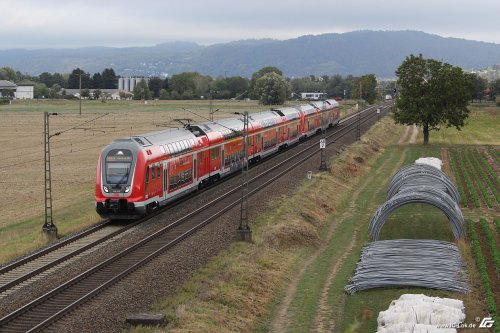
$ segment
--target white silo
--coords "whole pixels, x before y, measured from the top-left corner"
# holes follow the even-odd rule
[[[130,78],[130,90],[128,91],[133,91],[137,82],[136,78]]]
[[[130,91],[130,78],[124,78],[124,90],[126,91]]]

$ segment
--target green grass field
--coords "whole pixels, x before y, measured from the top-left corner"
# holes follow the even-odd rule
[[[430,146],[421,146],[421,133],[417,137],[417,143],[395,144],[404,130],[390,134],[382,140],[387,148],[367,150],[380,152],[374,160],[361,168],[352,162],[354,157],[361,156],[363,150],[357,145],[347,150],[348,157],[342,158],[334,163],[344,166],[338,174],[331,179],[327,177],[315,185],[317,190],[298,189],[297,195],[302,198],[307,197],[314,204],[302,207],[297,220],[305,215],[314,221],[320,241],[315,240],[310,225],[299,227],[293,216],[294,209],[285,207],[296,207],[293,197],[289,203],[266,214],[265,223],[259,222],[253,228],[255,235],[272,233],[283,229],[275,226],[287,221],[289,232],[296,232],[312,239],[281,250],[278,258],[273,259],[272,250],[268,253],[266,242],[257,237],[255,246],[241,245],[231,249],[215,261],[226,262],[224,258],[263,256],[286,264],[275,271],[260,267],[259,279],[266,280],[272,275],[274,288],[252,295],[254,303],[251,311],[237,307],[231,311],[231,315],[221,315],[217,318],[220,332],[229,332],[244,320],[247,324],[245,332],[308,332],[319,331],[350,332],[372,332],[376,330],[378,312],[387,309],[391,301],[398,298],[402,293],[424,293],[431,296],[449,297],[462,299],[466,306],[467,322],[473,322],[475,316],[486,316],[484,299],[468,241],[457,242],[467,266],[473,292],[469,294],[463,294],[419,288],[388,288],[368,290],[349,295],[344,292],[344,287],[353,275],[363,245],[370,241],[367,228],[372,215],[385,199],[387,183],[392,175],[402,166],[412,163],[419,157],[441,157],[442,149],[460,145],[480,144],[497,146],[500,142],[495,131],[500,108],[488,105],[474,107],[467,127],[460,132],[444,135],[444,131],[430,133]],[[201,327],[209,331],[217,326],[208,319],[211,313],[216,313],[225,299],[236,297],[230,281],[224,281],[224,285],[217,298],[200,300],[197,296],[204,285],[191,281],[188,289],[182,288],[177,297],[158,303],[154,308],[158,311],[164,310],[174,321],[167,331],[182,332]],[[381,239],[416,238],[455,241],[449,222],[444,214],[432,206],[418,204],[401,207],[392,214],[382,229]],[[194,275],[196,281],[213,281],[213,285],[218,285],[218,277],[238,263],[228,263],[228,266],[209,264],[207,270],[214,270],[209,274],[204,270]],[[463,212],[467,216],[483,215],[483,211],[468,209]],[[325,205],[333,209],[333,213],[324,216],[324,222],[317,224],[322,218]],[[300,276],[291,295],[289,289],[296,276]],[[330,190],[326,195],[322,190],[326,181]],[[488,216],[498,216],[499,212],[489,211]],[[289,240],[290,236],[277,233],[285,240]],[[243,273],[251,277],[256,273],[251,271]],[[245,297],[244,291],[239,290],[238,296]],[[285,313],[279,311],[288,303]],[[194,305],[203,303],[202,309]],[[386,123],[386,132],[391,127]]]

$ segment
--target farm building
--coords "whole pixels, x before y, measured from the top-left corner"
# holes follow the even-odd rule
[[[14,83],[10,81],[4,80],[0,80],[0,91],[4,92],[2,95],[9,95],[17,99],[33,99],[34,95],[34,88],[33,84],[23,84],[17,85]],[[10,94],[5,94],[5,90],[6,91],[12,93]]]

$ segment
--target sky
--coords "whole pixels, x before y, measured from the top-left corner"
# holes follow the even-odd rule
[[[500,0],[301,0],[209,0],[150,0],[146,1],[132,0],[0,0],[1,15],[0,24],[0,49],[74,48],[92,46],[126,47],[131,46],[150,46],[165,42],[178,41],[189,41],[207,45],[244,39],[270,38],[283,40],[306,35],[315,35],[327,33],[341,33],[359,30],[415,30],[447,37],[454,37],[500,44]]]

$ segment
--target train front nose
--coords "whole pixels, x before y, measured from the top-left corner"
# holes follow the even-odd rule
[[[102,217],[111,218],[136,218],[138,214],[136,206],[132,199],[133,160],[133,156],[131,151],[127,149],[112,149],[104,156],[104,164],[102,170],[102,179],[101,192],[105,200],[96,203],[96,210]]]

